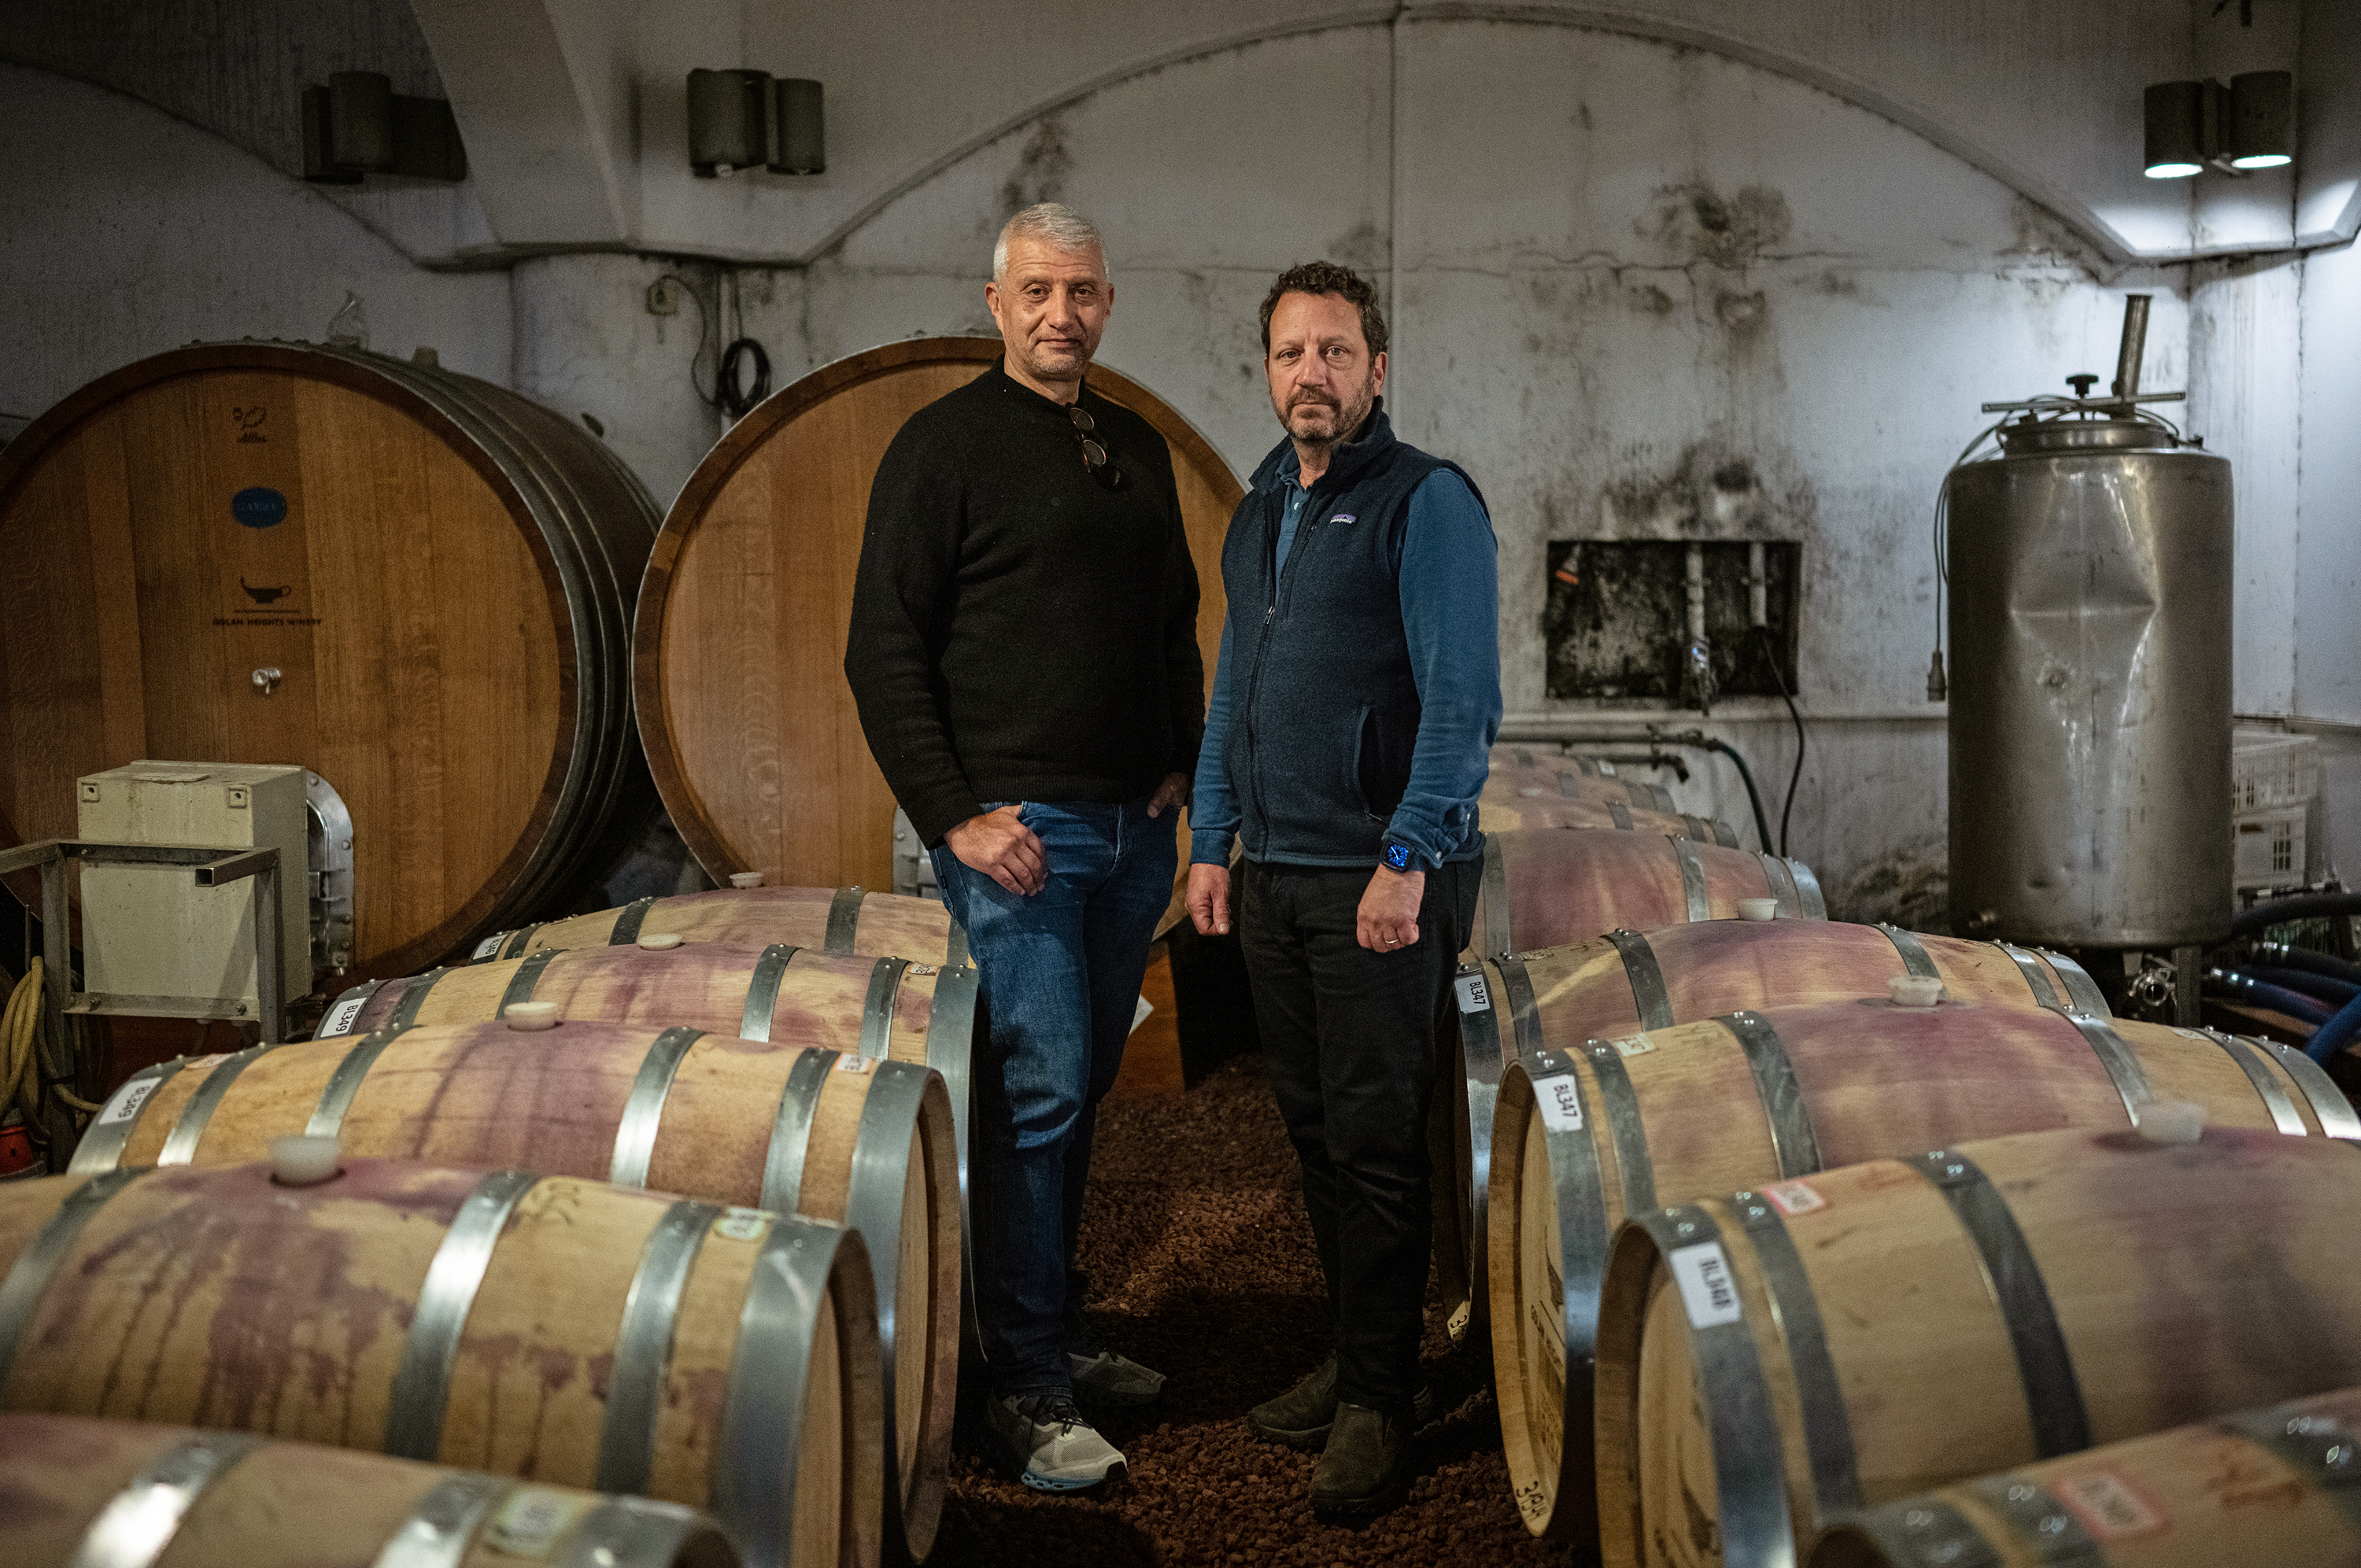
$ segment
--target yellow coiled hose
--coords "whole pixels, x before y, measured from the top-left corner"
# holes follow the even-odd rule
[[[39,1113],[43,1085],[38,1045],[42,1014],[43,959],[34,958],[0,1014],[0,1116],[12,1107],[18,1110],[27,1129],[37,1140],[47,1141]],[[49,1090],[68,1105],[89,1113],[101,1107],[52,1084]]]

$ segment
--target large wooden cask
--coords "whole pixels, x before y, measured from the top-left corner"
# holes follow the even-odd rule
[[[1473,953],[1488,957],[1585,941],[1619,927],[1646,930],[1684,922],[1735,918],[1741,899],[1772,898],[1781,918],[1826,920],[1827,908],[1817,880],[1803,862],[1683,838],[1581,829],[1531,829],[1488,833]]]
[[[2032,1008],[1947,1003],[1925,1008],[1860,999],[1756,1012],[1556,1049],[1533,1040],[1504,1075],[1489,1171],[1488,1237],[1495,1371],[1511,1477],[1530,1526],[1578,1531],[1587,1524],[1592,1318],[1615,1227],[1624,1220],[1743,1187],[1761,1187],[1958,1140],[2075,1128],[2130,1129],[2132,1106],[2160,1098],[2196,1102],[2222,1127],[2361,1138],[2361,1120],[2302,1053],[2256,1041]]]
[[[614,828],[636,828],[651,801],[633,726],[627,655],[631,600],[655,533],[656,510],[640,483],[584,428],[490,383],[357,349],[247,342],[186,348],[134,364],[67,398],[0,451],[0,846],[75,833],[77,777],[148,757],[303,765],[341,797],[353,824],[354,969],[364,975],[402,973],[438,960],[478,934],[569,894]]]
[[[1495,748],[1481,797],[1485,805],[1555,800],[1585,800],[1601,804],[1619,804],[1675,815],[1679,813],[1667,788],[1638,777],[1618,773],[1612,764],[1602,764],[1573,755],[1535,755],[1522,748]],[[1504,762],[1503,750],[1510,753]]]
[[[511,1169],[489,1173],[351,1157],[324,1183],[284,1186],[267,1165],[49,1178],[13,1188],[0,1224],[0,1408],[255,1432],[710,1508],[750,1563],[834,1568],[879,1561],[884,1467],[878,1348],[870,1266],[859,1234],[822,1223]]]
[[[2340,1568],[2361,1561],[2361,1517],[2351,1494],[2361,1449],[2361,1389],[2344,1389],[2129,1440],[1946,1487],[1867,1510],[1824,1533],[1809,1558],[1810,1568],[2044,1568],[2062,1563],[2104,1563],[2109,1568]]]
[[[835,1222],[860,1230],[873,1265],[884,1373],[889,1536],[919,1560],[930,1550],[946,1487],[958,1369],[961,1230],[953,1117],[940,1078],[920,1064],[779,1047],[698,1032],[577,1020],[526,1032],[501,1023],[425,1026],[275,1047],[146,1070],[119,1089],[77,1150],[71,1171],[88,1175],[120,1167],[238,1165],[267,1157],[272,1137],[293,1134],[336,1136],[346,1153],[484,1169],[529,1165],[542,1171]]]
[[[889,442],[912,412],[972,379],[1003,353],[998,338],[939,337],[894,343],[818,369],[764,401],[734,426],[693,474],[666,518],[639,597],[633,657],[639,716],[656,784],[687,845],[715,877],[752,870],[784,884],[892,886],[893,798],[870,755],[841,667],[871,482]],[[1169,444],[1202,594],[1198,628],[1209,691],[1224,621],[1219,547],[1243,488],[1207,441],[1175,411],[1138,384],[1103,366],[1093,367],[1089,387],[1153,423]]]
[[[854,886],[840,888],[768,887],[719,889],[692,894],[643,898],[618,908],[554,920],[489,936],[477,945],[471,956],[474,962],[522,958],[547,948],[632,945],[673,936],[687,940],[760,948],[785,944],[834,955],[896,956],[917,961],[953,967],[969,962],[965,934],[939,900],[873,893]]]
[[[1735,849],[1740,844],[1734,829],[1725,821],[1629,806],[1620,801],[1602,802],[1587,799],[1543,798],[1504,802],[1487,798],[1480,805],[1481,822],[1488,831],[1552,828],[1611,829],[1659,836],[1694,839],[1699,842]]]
[[[1839,1516],[1950,1484],[2194,1421],[2361,1383],[2361,1263],[2345,1241],[2361,1190],[2361,1155],[2342,1140],[2212,1127],[2195,1143],[2152,1142],[2136,1133],[2075,1130],[1958,1144],[1639,1214],[1619,1233],[1601,1294],[1596,1423],[1599,1534],[1607,1562],[1652,1564],[1791,1563]]]
[[[676,1505],[546,1486],[313,1444],[57,1415],[0,1414],[0,1538],[12,1568],[387,1568],[424,1548],[449,1568],[736,1568],[739,1557],[709,1518]]]

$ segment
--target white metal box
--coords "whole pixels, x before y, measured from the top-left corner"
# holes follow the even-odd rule
[[[278,894],[286,997],[303,995],[312,979],[305,771],[296,766],[143,761],[79,780],[78,836],[93,843],[279,849]],[[257,880],[201,888],[186,866],[115,866],[84,863],[81,877],[87,991],[118,996],[208,999],[209,1016],[258,1021],[260,997],[255,960]]]

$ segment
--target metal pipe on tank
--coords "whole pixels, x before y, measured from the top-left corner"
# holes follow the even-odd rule
[[[1748,554],[1749,624],[1751,628],[1768,628],[1767,573],[1767,554],[1765,545],[1760,541],[1749,543]]]
[[[2151,296],[2144,294],[2128,294],[2125,299],[2125,309],[2119,348],[2118,367],[2113,389],[2117,398],[2130,398],[2137,395]]]

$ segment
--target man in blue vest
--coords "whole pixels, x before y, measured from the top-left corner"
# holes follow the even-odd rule
[[[1231,523],[1222,560],[1229,609],[1195,779],[1188,906],[1200,932],[1228,932],[1234,905],[1271,1080],[1301,1164],[1304,1198],[1327,1283],[1335,1354],[1299,1385],[1250,1412],[1257,1436],[1323,1454],[1310,1489],[1314,1508],[1344,1515],[1379,1513],[1401,1500],[1419,1388],[1417,1361],[1431,1235],[1427,1120],[1450,1020],[1454,965],[1470,933],[1484,846],[1476,806],[1500,719],[1495,543],[1482,499],[1462,470],[1396,440],[1382,406],[1389,340],[1373,287],[1349,269],[1323,260],[1282,273],[1261,308],[1268,393],[1287,435],[1260,466]],[[1234,835],[1245,852],[1235,879],[1229,864]]]

